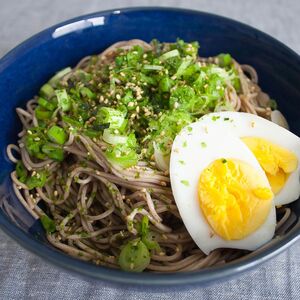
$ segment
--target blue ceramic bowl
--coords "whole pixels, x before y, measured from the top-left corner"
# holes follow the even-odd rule
[[[118,283],[154,286],[181,286],[189,284],[197,284],[201,285],[235,276],[256,266],[286,249],[300,237],[300,226],[295,226],[286,236],[257,254],[242,260],[192,273],[170,274],[155,274],[147,273],[137,274],[104,268],[68,256],[49,245],[44,236],[43,230],[39,222],[35,222],[18,201],[13,193],[9,175],[13,168],[5,153],[7,144],[16,142],[16,138],[21,125],[16,116],[15,107],[23,105],[38,92],[40,86],[57,71],[67,66],[72,66],[84,56],[98,53],[117,41],[136,38],[148,41],[154,38],[164,41],[174,41],[178,37],[188,41],[198,40],[201,46],[200,51],[201,56],[209,56],[224,52],[230,53],[241,63],[246,63],[255,67],[259,75],[260,84],[265,91],[278,101],[280,108],[287,117],[292,131],[300,136],[300,111],[298,104],[300,100],[300,59],[297,54],[275,39],[253,28],[235,21],[215,15],[194,11],[164,8],[135,8],[95,13],[70,20],[47,29],[24,42],[0,60],[0,122],[1,126],[0,147],[2,153],[0,163],[0,226],[5,232],[28,250],[63,268],[98,279]],[[296,201],[291,207],[298,217],[300,215],[300,201]]]

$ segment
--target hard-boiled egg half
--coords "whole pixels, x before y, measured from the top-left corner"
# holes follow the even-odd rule
[[[300,146],[300,139],[289,131],[267,120],[251,114],[234,112],[220,112],[206,115],[196,122],[186,127],[178,134],[173,143],[170,161],[170,175],[173,194],[181,216],[189,233],[202,251],[207,254],[217,248],[231,248],[255,250],[270,240],[274,235],[276,223],[275,205],[280,205],[292,202],[298,198],[300,193],[299,174]]]
[[[181,216],[188,231],[200,249],[206,254],[217,248],[234,248],[252,250],[256,249],[271,239],[275,233],[276,217],[272,191],[266,175],[254,155],[238,137],[214,129],[210,129],[198,122],[190,125],[182,130],[173,143],[170,161],[170,172],[172,191]]]
[[[300,194],[300,185],[299,181],[300,173],[300,138],[286,129],[276,124],[261,117],[252,114],[237,112],[220,112],[206,115],[199,120],[200,124],[210,130],[226,131],[232,135],[240,138],[248,147],[253,153],[268,177],[272,190],[275,195],[274,200],[276,206],[287,204],[298,199]]]

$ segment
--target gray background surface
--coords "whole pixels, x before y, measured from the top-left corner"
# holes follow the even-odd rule
[[[229,299],[233,300],[238,299],[300,299],[300,246],[299,242],[277,257],[259,268],[242,276],[237,279],[203,288],[194,287],[188,290],[150,293],[146,293],[128,288],[117,288],[105,283],[84,281],[49,264],[29,253],[0,231],[0,299],[149,299],[153,300],[168,299]],[[163,0],[143,1],[127,0],[123,1],[79,0],[55,0],[51,1],[41,0],[0,0],[0,57],[22,41],[43,29],[63,20],[79,15],[106,9],[133,6],[166,6],[192,8],[224,15],[251,25],[266,32],[285,43],[300,54],[300,37],[299,33],[300,23],[300,1],[296,0],[250,0],[246,1],[238,0],[188,0],[184,1],[176,0]]]

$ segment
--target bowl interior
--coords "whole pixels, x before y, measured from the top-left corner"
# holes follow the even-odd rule
[[[259,85],[277,101],[280,109],[288,119],[291,129],[295,134],[300,135],[300,112],[297,108],[300,97],[300,59],[296,54],[274,39],[250,27],[228,19],[208,14],[193,11],[151,8],[153,9],[138,9],[120,10],[98,13],[74,19],[50,28],[28,40],[13,50],[0,61],[0,122],[2,129],[0,140],[1,157],[0,166],[0,181],[1,185],[0,196],[0,224],[4,230],[30,250],[64,267],[99,278],[122,282],[140,283],[151,278],[151,284],[182,284],[193,281],[200,283],[237,273],[254,265],[281,250],[299,236],[299,228],[295,228],[284,238],[248,260],[241,262],[198,272],[192,275],[183,275],[131,274],[125,277],[122,272],[98,267],[69,257],[48,245],[39,222],[35,222],[15,197],[11,185],[9,174],[13,167],[6,155],[7,144],[16,142],[17,134],[21,127],[15,112],[16,106],[22,106],[37,93],[41,85],[57,71],[67,66],[74,66],[83,56],[99,53],[116,41],[138,38],[150,42],[154,37],[162,41],[173,42],[178,37],[188,41],[200,41],[200,56],[209,56],[229,52],[238,62],[250,64],[258,71]],[[291,207],[297,216],[300,217],[300,204],[298,200]]]

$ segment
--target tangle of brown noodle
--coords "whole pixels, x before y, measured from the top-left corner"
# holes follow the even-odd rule
[[[112,268],[118,268],[117,257],[120,251],[120,246],[129,238],[133,237],[136,232],[133,221],[140,220],[142,215],[147,215],[150,221],[150,226],[156,237],[161,249],[159,253],[152,251],[151,256],[151,262],[146,269],[155,272],[181,272],[192,271],[228,262],[245,255],[246,251],[227,249],[217,249],[207,256],[196,246],[186,230],[181,220],[171,192],[169,176],[162,172],[149,167],[146,162],[140,162],[137,166],[124,170],[109,163],[103,153],[104,142],[78,134],[76,138],[71,134],[64,148],[72,159],[59,164],[51,160],[41,161],[33,161],[24,146],[24,136],[27,129],[38,124],[33,111],[38,102],[34,99],[27,102],[27,109],[17,108],[18,115],[23,125],[23,129],[19,134],[18,146],[9,144],[7,151],[8,156],[12,162],[17,162],[14,153],[19,153],[26,168],[31,171],[43,169],[51,170],[51,175],[47,184],[42,188],[37,188],[29,191],[26,185],[20,182],[17,178],[14,171],[11,176],[15,193],[29,213],[36,219],[44,214],[42,207],[46,206],[51,213],[57,225],[57,233],[46,235],[50,243],[64,252],[81,259]],[[259,115],[269,119],[271,112],[268,95],[262,92],[257,84],[258,78],[254,69],[247,65],[240,65],[234,60],[235,67],[238,72],[242,90],[238,94],[229,82],[225,92],[226,101],[237,111],[243,111]],[[99,55],[98,63],[112,63],[118,48],[129,49],[136,44],[147,50],[152,50],[152,45],[140,40],[132,40],[117,43],[111,46]],[[289,208],[281,208],[282,219],[278,221],[277,230],[278,234],[283,235],[294,223],[295,217]],[[62,78],[62,82],[66,82],[77,69],[86,70],[91,57],[84,57],[76,67]],[[199,58],[200,64],[218,63],[218,57]],[[140,175],[138,179],[135,175],[138,171]],[[42,201],[44,206],[39,206]]]

